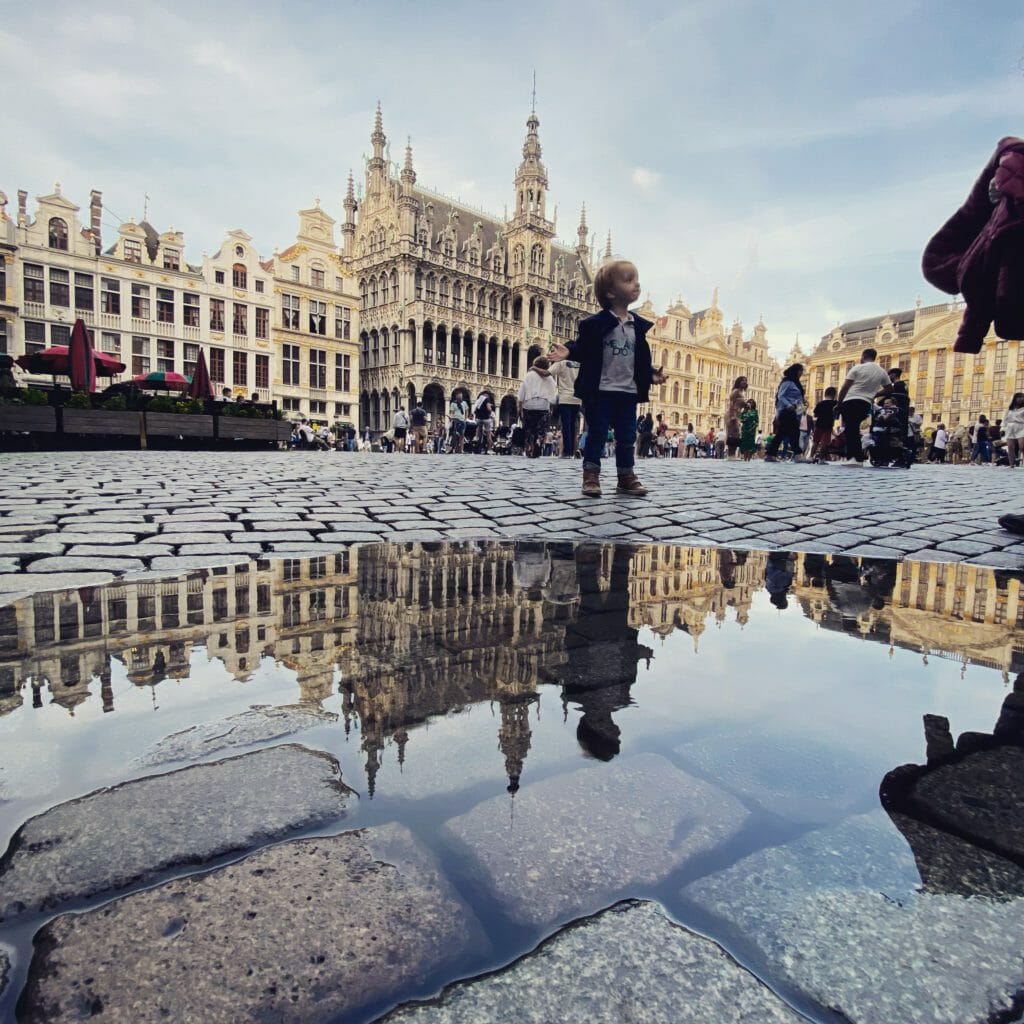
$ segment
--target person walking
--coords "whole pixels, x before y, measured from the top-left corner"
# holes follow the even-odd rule
[[[556,384],[557,390],[558,412],[561,429],[562,445],[562,457],[572,459],[576,451],[582,405],[582,401],[574,394],[575,384],[579,374],[579,363],[572,360],[554,361],[550,367],[550,372]]]
[[[1016,468],[1018,457],[1024,453],[1024,392],[1017,392],[1013,396],[1002,422],[1005,434],[1008,468]]]
[[[741,428],[739,450],[743,460],[749,462],[757,450],[758,442],[758,436],[759,416],[755,399],[751,398],[746,402],[743,410],[740,414]]]
[[[747,377],[741,375],[735,379],[733,386],[728,398],[725,416],[726,442],[729,459],[735,459],[740,444],[742,435],[741,415],[746,408],[746,392],[748,388],[748,382]]]
[[[809,456],[812,461],[828,461],[828,449],[831,444],[838,407],[836,387],[830,387],[825,390],[823,399],[815,405],[813,412],[814,426],[812,447]]]
[[[862,353],[860,363],[850,369],[840,391],[837,399],[842,420],[846,447],[846,466],[862,466],[865,458],[861,438],[861,425],[870,413],[872,401],[879,391],[890,384],[890,377],[886,370],[876,363],[877,353],[874,348],[866,348]]]
[[[483,391],[477,398],[474,408],[474,412],[477,425],[478,449],[483,454],[489,453],[492,447],[495,409],[493,396],[488,391]]]
[[[638,430],[637,451],[638,458],[648,458],[651,454],[651,448],[654,431],[654,421],[649,409],[643,416],[638,419],[637,430]]]
[[[647,492],[634,472],[637,405],[648,401],[651,385],[664,383],[665,377],[660,367],[654,368],[650,346],[645,338],[653,323],[629,311],[629,306],[640,298],[640,284],[636,265],[624,260],[613,260],[597,269],[593,284],[595,298],[602,307],[601,312],[581,322],[577,340],[569,345],[556,344],[551,351],[554,359],[574,358],[581,363],[574,393],[583,400],[590,431],[584,456],[582,493],[590,497],[601,497],[600,474],[601,442],[609,425],[614,430],[618,494],[643,497]]]
[[[541,454],[551,410],[557,398],[557,387],[549,369],[550,363],[549,358],[537,355],[518,391],[518,411],[523,424],[525,436],[525,453],[527,457],[538,458]]]
[[[686,434],[683,441],[684,453],[684,458],[696,458],[698,442],[698,438],[695,432],[693,424],[688,424]]]
[[[394,451],[404,453],[406,449],[406,442],[407,434],[410,423],[410,419],[403,406],[400,405],[394,416],[393,421]]]
[[[992,444],[990,431],[989,420],[984,414],[980,414],[974,429],[974,438],[970,458],[970,464],[990,464],[992,455]]]
[[[785,369],[776,394],[775,406],[776,416],[776,425],[771,442],[767,447],[765,462],[777,462],[779,447],[785,439],[794,453],[794,461],[799,458],[799,449],[800,417],[806,410],[806,404],[804,388],[800,381],[803,373],[803,364],[795,363]]]
[[[932,439],[931,448],[929,455],[929,462],[945,463],[949,441],[949,435],[943,423],[940,423],[935,431]]]
[[[461,390],[453,393],[449,406],[449,414],[451,429],[452,452],[461,453],[464,448],[465,424],[468,414],[468,404]]]

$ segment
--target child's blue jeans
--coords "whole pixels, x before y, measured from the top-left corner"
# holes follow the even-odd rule
[[[594,400],[585,403],[585,414],[587,422],[587,437],[583,455],[583,469],[599,469],[605,442],[609,426],[613,429],[615,440],[615,458],[617,470],[623,472],[633,469],[636,437],[637,399],[634,393],[601,391]]]

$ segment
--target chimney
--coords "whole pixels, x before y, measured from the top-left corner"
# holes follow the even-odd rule
[[[28,222],[27,213],[27,202],[28,194],[26,190],[18,190],[18,222],[19,226],[24,226]]]
[[[90,194],[90,226],[96,254],[99,255],[101,251],[101,227],[102,205],[102,192],[93,189]]]

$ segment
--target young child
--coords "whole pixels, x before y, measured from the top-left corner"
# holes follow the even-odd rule
[[[582,494],[592,497],[601,497],[600,468],[602,453],[601,440],[609,427],[614,432],[617,479],[616,493],[643,497],[647,492],[634,472],[637,413],[638,404],[648,402],[650,385],[664,383],[664,374],[652,366],[652,355],[645,336],[654,324],[629,312],[629,305],[640,297],[640,288],[637,269],[630,261],[616,260],[603,265],[594,276],[594,293],[603,310],[581,322],[577,339],[568,345],[556,344],[551,349],[550,358],[555,361],[570,358],[581,364],[574,391],[583,403],[589,428],[587,445],[584,451]]]
[[[757,429],[759,425],[759,415],[755,400],[751,398],[745,402],[739,417],[741,430],[739,446],[743,461],[750,461],[757,450]]]
[[[831,444],[838,407],[837,396],[837,388],[829,387],[825,390],[823,400],[818,402],[813,411],[814,426],[813,439],[813,444],[810,455],[810,460],[828,461],[828,449]]]

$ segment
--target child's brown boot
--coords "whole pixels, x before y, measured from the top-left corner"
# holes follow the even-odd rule
[[[630,470],[619,474],[616,493],[633,496],[646,496],[648,492],[633,471]]]
[[[584,468],[583,473],[582,494],[591,497],[601,497],[602,493],[600,483],[600,469]]]

